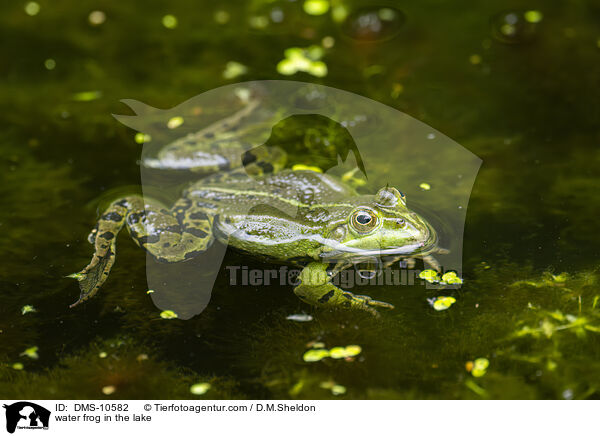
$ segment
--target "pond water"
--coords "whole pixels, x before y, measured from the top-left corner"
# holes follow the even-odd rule
[[[600,203],[596,190],[600,171],[599,3],[590,0],[558,3],[502,1],[480,2],[429,0],[419,2],[297,1],[204,2],[102,1],[93,8],[81,1],[30,1],[0,4],[0,106],[0,398],[206,398],[317,399],[492,398],[600,398],[600,293],[598,265],[600,238],[596,216]],[[70,310],[78,295],[77,283],[66,276],[83,268],[93,252],[86,238],[104,206],[124,193],[140,190],[140,137],[110,114],[133,114],[120,100],[130,98],[166,110],[200,93],[236,82],[265,79],[313,82],[362,95],[412,116],[457,142],[483,160],[468,203],[464,233],[461,288],[431,294],[420,285],[370,288],[368,294],[396,305],[376,318],[363,312],[315,309],[296,298],[290,286],[230,286],[226,265],[265,269],[265,263],[228,249],[208,307],[192,319],[166,319],[147,292],[146,256],[124,232],[119,236],[117,262],[99,295]],[[456,299],[446,310],[436,310],[428,299],[440,294]]]

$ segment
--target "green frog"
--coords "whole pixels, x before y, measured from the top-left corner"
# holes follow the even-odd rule
[[[115,261],[117,233],[125,226],[134,241],[160,262],[183,262],[202,254],[216,241],[227,244],[251,256],[303,266],[294,292],[304,302],[321,307],[342,307],[364,310],[377,315],[377,308],[394,308],[391,304],[346,291],[333,284],[332,280],[341,271],[357,263],[381,258],[406,259],[427,256],[437,250],[437,237],[434,229],[425,219],[409,209],[404,195],[394,187],[384,187],[374,194],[360,195],[352,186],[338,178],[312,169],[285,169],[286,154],[276,147],[257,147],[250,149],[236,140],[235,128],[257,103],[249,102],[244,108],[228,118],[166,146],[156,156],[142,161],[142,165],[155,169],[182,170],[203,174],[219,171],[190,184],[175,203],[168,207],[153,199],[135,195],[119,199],[111,203],[101,216],[88,239],[95,249],[91,262],[80,272],[69,276],[78,279],[81,291],[79,299],[72,307],[92,297],[106,280]]]

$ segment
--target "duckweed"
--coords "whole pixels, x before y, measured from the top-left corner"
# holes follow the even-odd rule
[[[180,126],[184,123],[184,118],[180,116],[177,116],[170,118],[167,123],[167,127],[170,129],[175,129]]]
[[[36,312],[36,309],[31,305],[24,305],[21,309],[21,314],[24,315],[29,314],[27,313],[32,313]]]
[[[330,356],[330,352],[328,350],[324,349],[313,349],[306,351],[303,356],[303,360],[306,362],[316,362]]]
[[[170,310],[165,310],[160,313],[160,317],[163,319],[174,319],[178,318],[178,316],[174,311]]]
[[[436,297],[432,304],[432,307],[437,311],[443,311],[449,309],[456,301],[457,300],[453,297],[447,296],[440,296]]]
[[[419,278],[420,278],[430,283],[435,283],[439,281],[440,279],[439,274],[437,271],[430,269],[425,269],[419,273]]]
[[[152,139],[151,135],[138,132],[137,134],[136,132],[134,139],[136,143],[141,144],[147,143],[151,141]]]
[[[40,349],[36,346],[34,346],[28,348],[19,355],[21,356],[25,356],[31,359],[39,359],[38,350]]]
[[[312,15],[322,15],[328,12],[330,7],[330,4],[328,0],[305,0],[303,4],[303,9],[307,14]]]
[[[473,365],[471,370],[471,374],[475,377],[481,377],[486,374],[487,370],[489,366],[489,360],[485,358],[478,358],[473,361]]]
[[[445,283],[446,284],[462,284],[463,282],[461,278],[457,276],[456,272],[454,271],[451,271],[444,273],[441,278],[441,282]]]
[[[26,3],[24,9],[26,14],[30,16],[34,16],[38,14],[39,13],[41,8],[39,4],[39,3],[32,1]]]
[[[116,391],[116,387],[112,385],[108,385],[101,388],[103,389],[101,390],[103,394],[108,396],[114,394]]]
[[[238,62],[233,61],[229,61],[226,65],[225,69],[223,73],[223,78],[228,79],[233,79],[238,77],[247,73],[248,67]]]
[[[93,90],[95,91],[88,91],[80,92],[73,94],[72,98],[74,101],[87,102],[96,100],[102,97],[102,92],[98,90]]]
[[[538,23],[542,20],[543,16],[543,15],[540,11],[534,10],[529,10],[524,13],[524,15],[525,19],[530,23]]]
[[[284,53],[285,58],[277,64],[277,71],[283,75],[292,75],[298,72],[306,72],[317,77],[322,77],[326,76],[328,71],[325,63],[320,60],[323,55],[323,50],[320,46],[315,45],[305,48],[293,47],[286,49]]]
[[[211,387],[210,383],[196,383],[190,387],[190,392],[194,395],[203,395],[208,392],[208,391]]]
[[[163,15],[162,22],[163,26],[168,29],[174,29],[176,28],[178,24],[178,20],[174,15],[168,14],[164,16]]]

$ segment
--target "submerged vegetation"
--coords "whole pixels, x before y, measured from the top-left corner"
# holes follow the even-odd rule
[[[597,179],[600,175],[598,61],[599,37],[596,19],[600,10],[592,0],[559,4],[538,1],[507,11],[505,2],[423,2],[407,4],[334,0],[223,2],[190,9],[187,1],[175,1],[159,6],[141,2],[105,2],[95,10],[79,1],[2,2],[0,18],[0,78],[2,129],[0,133],[0,398],[299,398],[389,399],[394,398],[558,398],[567,399],[600,398],[600,289]],[[200,315],[185,321],[154,306],[146,281],[145,255],[126,238],[119,239],[118,261],[100,295],[74,310],[67,307],[77,299],[77,285],[64,277],[86,263],[92,250],[85,239],[100,207],[123,186],[138,190],[140,145],[153,139],[120,125],[110,114],[128,112],[118,101],[130,97],[158,107],[170,107],[204,91],[239,80],[289,79],[315,82],[355,92],[397,108],[443,132],[484,160],[470,199],[465,230],[463,276],[431,277],[449,283],[464,280],[460,289],[427,290],[424,286],[378,287],[372,294],[396,306],[378,319],[363,313],[317,310],[298,301],[288,286],[230,286],[226,272],[218,276],[210,306]],[[231,250],[225,260],[231,264],[262,265]],[[437,186],[419,178],[414,187],[432,193]],[[388,170],[384,157],[369,169],[376,174]],[[186,125],[183,119],[171,119],[172,128]]]

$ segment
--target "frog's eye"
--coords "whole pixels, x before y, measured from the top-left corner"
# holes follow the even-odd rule
[[[354,229],[359,233],[369,233],[377,227],[378,223],[378,218],[376,214],[372,210],[368,209],[359,209],[352,214],[351,220],[351,224]]]
[[[375,197],[375,202],[378,206],[383,207],[396,207],[400,203],[405,206],[406,202],[406,198],[404,194],[399,191],[395,188],[391,187],[387,187],[379,190]]]

